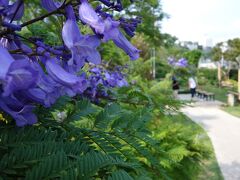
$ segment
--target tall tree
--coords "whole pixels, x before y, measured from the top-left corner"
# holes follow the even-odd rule
[[[199,60],[202,54],[202,52],[200,50],[196,49],[189,51],[183,54],[183,56],[187,59],[189,64],[194,66],[197,67],[198,65]]]
[[[211,53],[210,52],[212,58],[214,61],[218,61],[218,75],[217,73],[218,79],[218,83],[220,87],[221,85],[222,75],[222,71],[220,62],[221,58],[222,60],[223,54],[221,47],[223,46],[223,42],[219,42],[221,43],[218,43],[212,48]]]
[[[228,47],[227,50],[224,55],[226,59],[229,59],[227,60],[232,61],[236,63],[238,68],[238,90],[239,96],[238,94],[238,99],[240,99],[240,38],[237,38],[229,40],[227,42]]]
[[[142,22],[140,26],[138,27],[137,31],[142,33],[146,35],[146,39],[154,45],[157,46],[161,45],[164,42],[160,39],[164,39],[160,32],[161,24],[162,19],[167,16],[162,10],[161,1],[159,0],[149,0],[145,1],[141,0],[142,1],[137,1],[133,4],[126,1],[125,6],[127,6],[126,13],[129,16],[134,17],[138,16],[142,18]]]

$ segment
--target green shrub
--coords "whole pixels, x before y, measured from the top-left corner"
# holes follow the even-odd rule
[[[210,84],[213,85],[217,85],[218,81],[217,76],[217,70],[215,69],[210,69],[200,68],[202,69],[198,69],[197,74],[197,78],[199,86],[200,85]]]
[[[102,99],[101,104],[97,105],[93,104],[86,100],[79,98],[72,99],[68,98],[61,98],[50,110],[40,106],[36,112],[41,122],[31,127],[17,128],[11,124],[10,118],[8,126],[1,123],[0,140],[0,174],[3,179],[112,179],[122,179],[126,180],[135,179],[190,179],[194,176],[197,176],[201,160],[207,158],[210,153],[208,149],[199,138],[202,134],[187,124],[182,124],[177,122],[186,117],[177,114],[176,110],[182,105],[179,101],[172,99],[165,86],[169,86],[169,81],[166,80],[157,84],[153,82],[146,83],[144,87],[139,86],[133,87],[123,87],[112,92],[110,98],[106,100]],[[57,113],[65,113],[64,117],[59,117]]]

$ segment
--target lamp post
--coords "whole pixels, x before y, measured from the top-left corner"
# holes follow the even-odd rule
[[[221,85],[222,75],[222,71],[221,73],[222,69],[220,68],[223,68],[224,64],[224,54],[227,49],[227,45],[225,41],[220,47],[221,51],[221,59],[218,63],[218,80],[219,88]]]

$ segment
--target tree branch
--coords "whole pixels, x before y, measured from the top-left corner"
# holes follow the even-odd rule
[[[66,3],[66,0],[65,0],[61,6],[57,9],[53,11],[41,16],[26,22],[21,24],[21,25],[19,26],[24,27],[39,21],[45,19],[45,18],[50,16],[54,14],[58,14],[62,12],[60,11],[65,8],[65,7],[71,3],[71,1],[70,1]],[[14,32],[14,30],[10,29],[5,29],[7,30],[2,30],[4,31],[0,32],[0,37],[2,37],[4,35]],[[75,6],[79,4],[80,3],[76,3],[76,4],[73,5]]]
[[[16,11],[15,11],[13,16],[10,22],[11,24],[14,19],[19,9],[23,2],[22,0],[21,1],[18,5]]]

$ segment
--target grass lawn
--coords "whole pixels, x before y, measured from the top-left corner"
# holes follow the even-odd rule
[[[240,117],[240,105],[232,107],[223,107],[222,109],[232,115],[237,116],[235,117]]]
[[[227,94],[229,90],[226,88],[221,87],[221,88],[211,85],[207,85],[205,86],[201,86],[200,89],[202,89],[206,91],[211,92],[215,94],[215,99],[221,101],[225,103],[227,102]]]
[[[193,179],[197,179],[216,180],[224,180],[216,158],[212,144],[212,143],[205,130],[199,125],[193,121],[188,118],[179,118],[178,121],[186,126],[190,126],[191,128],[192,129],[201,132],[201,137],[204,142],[204,143],[212,152],[211,158],[202,160],[202,165],[200,171],[200,173],[198,177],[193,177]]]
[[[229,90],[226,88],[219,88],[215,86],[211,85],[208,85],[200,88],[203,89],[207,91],[215,93],[215,96],[216,100],[217,100],[227,103],[227,94]],[[240,105],[238,104],[237,106],[231,107],[223,107],[222,109],[232,115],[237,116],[235,117],[240,117]]]

